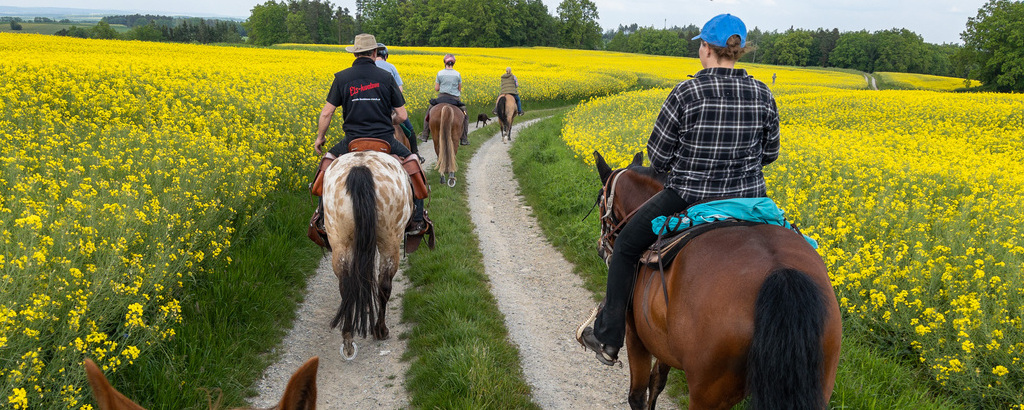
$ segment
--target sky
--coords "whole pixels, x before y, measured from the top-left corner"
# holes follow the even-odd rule
[[[606,30],[636,23],[642,26],[659,28],[693,24],[699,26],[718,13],[730,13],[741,18],[750,30],[756,27],[766,31],[784,31],[792,27],[813,30],[819,28],[837,28],[842,32],[866,29],[871,32],[895,28],[905,28],[919,34],[929,43],[962,43],[960,36],[969,17],[973,17],[988,0],[701,0],[591,0],[597,5],[600,26]],[[0,0],[0,6],[31,7],[51,7],[120,10],[156,14],[167,14],[209,17],[231,17],[246,18],[254,5],[261,4],[267,0],[184,0],[162,1],[118,0]],[[333,0],[334,5],[347,8],[356,13],[355,0]],[[552,15],[556,15],[559,0],[542,0]]]

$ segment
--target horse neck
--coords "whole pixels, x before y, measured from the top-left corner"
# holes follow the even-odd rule
[[[648,200],[664,188],[662,184],[653,178],[630,171],[624,171],[615,189],[617,211],[622,213],[622,217],[633,212],[641,206]]]

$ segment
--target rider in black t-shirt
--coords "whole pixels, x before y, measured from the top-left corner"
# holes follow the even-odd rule
[[[348,152],[348,144],[353,139],[371,137],[388,142],[391,147],[391,153],[403,158],[410,156],[411,152],[406,146],[394,139],[394,131],[393,124],[400,124],[408,117],[404,97],[390,73],[376,66],[374,61],[377,51],[377,42],[372,34],[358,34],[355,39],[354,45],[346,48],[347,52],[352,52],[356,58],[351,67],[336,73],[325,103],[318,120],[317,137],[313,147],[318,154],[322,154],[322,147],[326,142],[326,133],[336,109],[342,106],[343,130],[346,137],[330,149],[328,156],[337,157]],[[421,232],[427,227],[423,217],[423,199],[413,199],[416,206],[408,232]]]

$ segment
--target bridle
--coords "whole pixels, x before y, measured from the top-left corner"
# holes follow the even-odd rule
[[[623,218],[621,220],[616,217],[614,207],[615,195],[615,191],[619,178],[629,169],[624,168],[612,171],[601,190],[598,201],[600,215],[601,229],[601,234],[598,242],[598,251],[607,264],[610,263],[614,242],[625,225],[642,206],[635,209]]]

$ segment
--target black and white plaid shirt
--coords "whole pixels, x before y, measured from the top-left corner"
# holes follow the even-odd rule
[[[678,84],[666,100],[660,112],[647,145],[648,156],[653,167],[660,172],[671,171],[665,187],[675,190],[685,201],[692,202],[719,196],[750,197],[767,196],[762,167],[778,158],[780,142],[778,112],[773,95],[765,84],[750,77],[744,69],[710,68],[700,71],[691,79]]]

